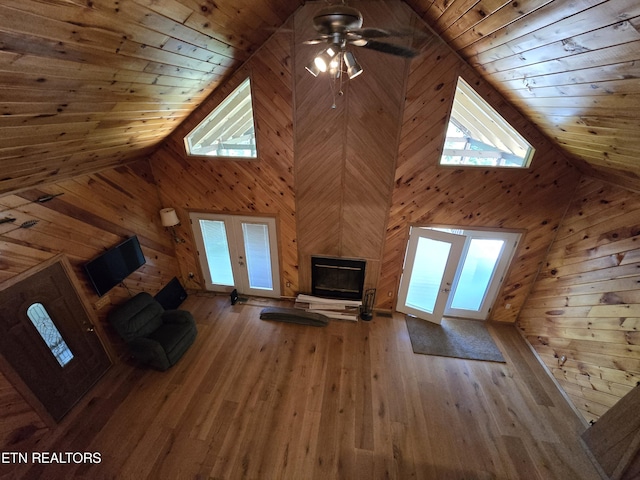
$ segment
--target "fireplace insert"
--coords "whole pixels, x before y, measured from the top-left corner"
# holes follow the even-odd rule
[[[365,274],[366,261],[364,260],[334,257],[316,256],[312,256],[312,295],[316,296],[339,299],[358,300],[362,300]]]

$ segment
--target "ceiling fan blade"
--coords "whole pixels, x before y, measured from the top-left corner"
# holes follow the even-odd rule
[[[418,51],[408,47],[372,40],[366,40],[366,43],[362,43],[364,39],[358,41],[350,42],[355,45],[364,48],[375,50],[380,52],[402,57],[407,58],[412,58],[418,55]]]
[[[415,37],[419,38],[425,35],[423,31],[410,27],[402,27],[394,29],[368,28],[351,29],[347,32],[350,34],[360,35],[360,37],[371,38],[405,37]]]
[[[360,28],[356,29],[352,29],[347,32],[348,37],[352,37],[364,38],[362,37],[371,38],[385,38],[396,35],[392,31],[378,28]]]
[[[327,36],[323,36],[319,37],[303,41],[302,43],[308,45],[314,45],[322,43],[326,43],[329,37]]]

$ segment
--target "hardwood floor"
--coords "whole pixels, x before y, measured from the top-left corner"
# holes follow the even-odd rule
[[[577,440],[584,426],[557,391],[513,326],[490,326],[492,332],[508,363],[502,364],[413,354],[403,316],[376,317],[370,322],[331,322],[327,328],[261,321],[258,314],[266,303],[252,299],[248,304],[231,306],[226,296],[191,295],[182,307],[194,312],[200,332],[195,344],[177,366],[163,373],[120,364],[112,368],[78,408],[73,411],[38,449],[53,452],[100,452],[101,464],[18,465],[13,475],[20,478],[79,478],[158,479],[162,478],[269,479],[600,479]]]

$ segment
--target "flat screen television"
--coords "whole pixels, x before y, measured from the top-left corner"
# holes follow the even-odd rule
[[[86,273],[97,293],[101,297],[114,287],[120,283],[138,268],[147,262],[142,252],[137,236],[133,236],[88,262],[84,267]]]

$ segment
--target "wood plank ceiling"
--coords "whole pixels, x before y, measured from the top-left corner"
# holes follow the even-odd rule
[[[148,155],[195,108],[257,49],[301,4],[301,0],[91,0],[3,0],[0,6],[0,193],[94,171]]]
[[[266,40],[304,1],[290,0],[2,0],[0,8],[0,194],[101,169],[149,155],[171,131]],[[510,101],[571,156],[584,172],[640,190],[640,47],[640,2],[636,0],[577,0],[573,1],[529,0],[405,0],[415,12]]]

